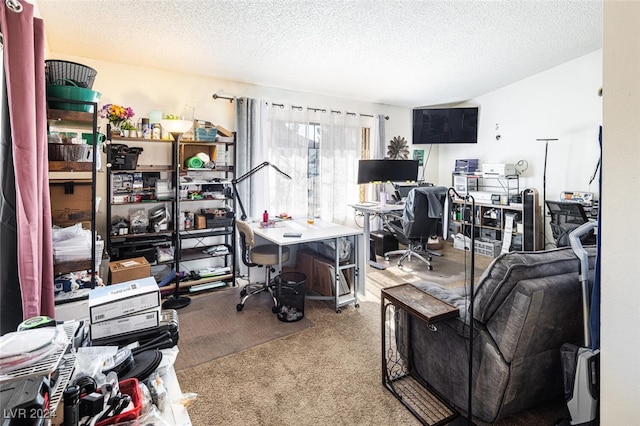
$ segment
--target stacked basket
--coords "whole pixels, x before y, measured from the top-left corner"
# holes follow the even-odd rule
[[[94,112],[94,103],[98,103],[101,93],[91,90],[97,73],[93,68],[73,62],[60,60],[45,60],[46,91],[49,108],[62,110],[86,112],[90,113]],[[48,151],[49,161],[80,162],[89,162],[92,157],[91,146],[85,143],[79,144],[64,143],[60,138],[55,138],[53,133],[49,137]]]
[[[49,108],[74,111],[93,112],[93,105],[78,102],[92,102],[97,102],[101,95],[99,92],[91,90],[97,73],[95,69],[84,65],[69,61],[55,60],[45,60],[45,70],[47,97],[56,99],[55,101],[49,100]],[[78,101],[76,102],[64,102],[61,100]]]

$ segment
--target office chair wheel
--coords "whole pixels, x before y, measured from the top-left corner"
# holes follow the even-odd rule
[[[389,257],[387,256],[384,257],[385,261],[389,261]]]
[[[246,288],[243,288],[240,293],[240,297],[242,297],[246,296],[247,292]]]
[[[428,270],[431,271],[433,270],[433,266],[432,265],[428,265]]]
[[[244,304],[240,303],[236,306],[237,311],[242,311],[244,307]]]
[[[341,309],[337,308],[339,309],[336,309],[336,313],[340,314],[342,312]]]
[[[358,304],[357,302],[354,306],[356,307],[354,308],[359,308],[360,306],[359,302]]]

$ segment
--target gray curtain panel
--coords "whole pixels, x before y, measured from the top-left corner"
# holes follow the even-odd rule
[[[236,138],[236,154],[235,175],[236,179],[241,177],[251,169],[252,159],[252,146],[257,142],[257,118],[259,103],[257,100],[250,98],[236,98],[236,127],[237,131]],[[251,195],[251,179],[247,179],[238,184],[236,198],[240,199],[247,216],[251,217],[252,208]]]
[[[376,147],[376,152],[371,154],[376,154],[371,158],[385,158],[386,150],[386,142],[385,144],[386,138],[385,130],[386,120],[385,115],[378,115],[377,119],[378,129],[378,144],[376,141],[372,141],[372,145]]]

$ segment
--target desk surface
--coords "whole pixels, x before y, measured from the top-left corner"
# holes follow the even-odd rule
[[[257,223],[251,224],[255,234],[278,245],[283,246],[323,240],[341,237],[358,235],[363,234],[362,230],[332,223],[316,220],[314,224],[308,224],[305,219],[290,219],[276,222],[273,227],[260,228]],[[302,235],[299,237],[285,237],[284,234],[289,232],[296,232]]]
[[[362,212],[367,213],[386,213],[394,211],[400,211],[404,210],[405,205],[404,203],[396,204],[392,204],[388,203],[383,206],[379,203],[366,202],[368,203],[361,203],[351,204],[350,206],[355,209]]]

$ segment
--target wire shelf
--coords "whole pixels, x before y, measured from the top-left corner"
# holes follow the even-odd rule
[[[397,325],[402,321],[413,320],[407,311],[390,303],[382,304],[384,326],[383,355],[383,383],[423,425],[432,426],[445,425],[458,416],[457,411],[434,392],[429,387],[418,375],[412,371],[410,356],[411,351],[408,333],[399,334]]]
[[[42,359],[32,364],[19,369],[15,370],[8,374],[0,376],[0,383],[5,383],[35,376],[46,376],[50,377],[57,370],[59,373],[55,383],[50,390],[49,407],[49,418],[55,417],[57,407],[62,398],[63,393],[70,379],[74,369],[76,357],[74,351],[69,351],[70,347],[70,342],[80,323],[74,321],[65,323],[62,326],[67,336],[66,344]]]

